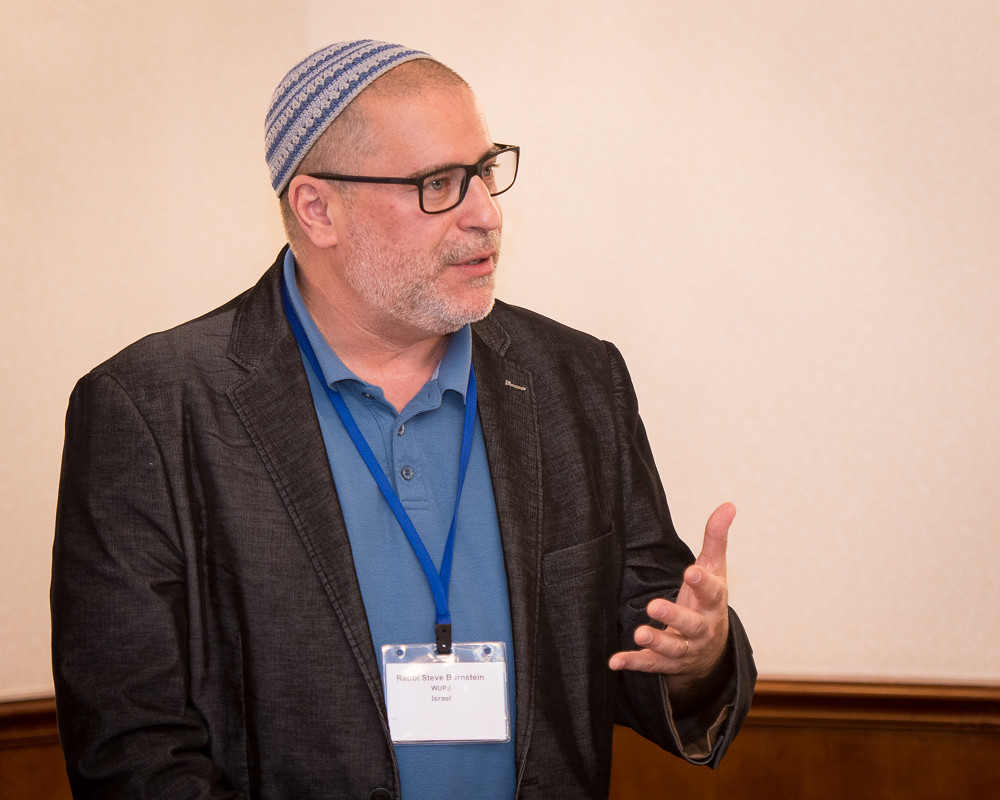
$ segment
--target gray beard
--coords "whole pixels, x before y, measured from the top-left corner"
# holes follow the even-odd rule
[[[486,232],[475,242],[437,254],[403,257],[406,264],[399,264],[400,254],[390,252],[363,225],[352,231],[352,253],[346,276],[349,285],[374,309],[387,317],[435,335],[446,335],[486,316],[494,305],[493,287],[495,283],[495,272],[475,280],[469,286],[475,289],[490,287],[479,302],[461,302],[445,292],[437,281],[448,269],[448,264],[461,263],[486,249],[495,249],[499,255],[500,230]],[[397,260],[398,269],[385,269],[393,260]]]

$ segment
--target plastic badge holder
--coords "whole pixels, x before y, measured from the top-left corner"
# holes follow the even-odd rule
[[[453,643],[451,654],[438,654],[436,644],[386,645],[382,647],[383,682],[392,741],[396,744],[416,744],[478,742],[505,742],[510,740],[506,646],[501,642]]]

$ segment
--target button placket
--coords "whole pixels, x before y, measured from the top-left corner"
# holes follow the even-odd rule
[[[397,491],[402,501],[408,505],[414,502],[421,503],[426,501],[426,489],[422,487],[423,478],[417,475],[418,460],[414,460],[417,455],[411,448],[416,444],[407,433],[407,427],[413,420],[397,417],[391,430],[396,434],[392,437],[391,448],[392,467],[395,472],[397,484]]]

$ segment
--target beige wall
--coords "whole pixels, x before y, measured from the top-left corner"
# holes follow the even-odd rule
[[[707,512],[726,498],[740,506],[731,546],[731,595],[749,628],[763,673],[933,680],[1000,680],[999,600],[1000,435],[994,398],[1000,393],[1000,149],[1000,7],[992,0],[689,2],[558,3],[512,0],[502,12],[478,3],[456,13],[454,3],[218,2],[125,3],[102,0],[74,3],[0,0],[0,176],[0,235],[6,253],[0,315],[4,385],[0,392],[0,698],[48,692],[47,574],[63,412],[74,379],[129,341],[213,307],[255,280],[282,244],[261,155],[262,118],[274,83],[308,48],[354,36],[395,39],[429,50],[461,71],[479,91],[497,139],[524,146],[519,186],[504,199],[507,226],[500,295],[615,341],[628,359],[678,527],[694,547]]]

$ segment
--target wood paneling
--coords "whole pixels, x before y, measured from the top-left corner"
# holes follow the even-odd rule
[[[904,685],[797,681],[760,681],[746,725],[717,771],[694,766],[668,755],[627,729],[616,729],[611,798],[617,800],[670,797],[723,800],[948,800],[952,798],[990,798],[1000,796],[1000,687]]]
[[[616,729],[611,800],[638,800],[642,798],[698,798],[702,800],[936,800],[955,798],[991,798],[1000,795],[1000,686],[923,685],[761,680],[747,724],[718,770],[694,767],[668,755],[627,729]],[[0,703],[0,799],[5,800],[70,800],[56,728],[53,699]]]
[[[71,795],[57,732],[54,699],[35,700],[0,703],[0,800],[70,800]]]

